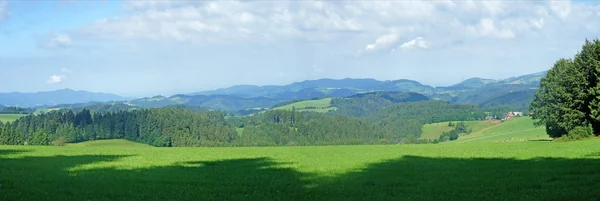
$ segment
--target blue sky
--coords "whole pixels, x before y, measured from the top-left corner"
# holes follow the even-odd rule
[[[597,1],[459,1],[284,1],[132,1],[33,1],[25,2],[0,0],[0,80],[1,92],[34,92],[67,88],[132,96],[169,95],[207,90],[241,84],[284,84],[308,79],[331,78],[373,78],[381,80],[411,79],[433,86],[450,85],[471,77],[481,77],[499,79],[546,70],[559,58],[572,57],[578,50],[585,39],[600,37],[600,7]]]

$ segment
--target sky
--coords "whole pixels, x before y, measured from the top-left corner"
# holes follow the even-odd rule
[[[299,81],[323,78],[372,78],[380,80],[413,79],[427,85],[442,86],[451,85],[472,77],[500,79],[547,70],[560,58],[572,58],[581,47],[585,40],[600,37],[600,5],[598,1],[467,1],[412,1],[406,0],[384,1],[208,1],[117,1],[113,0],[79,1],[12,1],[0,0],[0,87],[0,92],[26,92],[47,91],[67,88],[71,89],[113,93],[129,97],[188,93],[243,84],[264,85],[281,85]]]

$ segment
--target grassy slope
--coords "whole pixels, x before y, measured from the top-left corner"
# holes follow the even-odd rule
[[[23,116],[27,116],[23,114],[0,114],[0,121],[4,123],[9,122],[11,122]]]
[[[314,100],[310,100],[302,101],[282,106],[274,108],[272,109],[277,110],[292,110],[292,107],[295,107],[297,111],[309,111],[326,113],[330,110],[337,110],[337,108],[335,107],[331,107],[331,102],[332,98],[323,98],[325,99]],[[317,107],[320,109],[304,109],[307,107]]]
[[[503,123],[471,134],[466,136],[462,136],[457,140],[452,142],[458,143],[473,142],[490,142],[513,141],[520,141],[535,140],[548,139],[547,135],[544,127],[537,127],[533,126],[533,120],[528,117],[522,117],[520,118],[516,118],[512,120],[506,121]]]
[[[0,200],[195,200],[199,198],[206,200],[403,200],[408,198],[422,200],[586,200],[600,198],[600,153],[599,140],[589,140],[574,142],[535,142],[446,144],[426,145],[379,146],[269,147],[235,148],[156,148],[123,141],[98,141],[62,147],[0,146]]]
[[[438,139],[440,135],[444,132],[450,131],[454,129],[454,127],[452,127],[448,126],[448,122],[441,122],[443,123],[438,123],[428,124],[424,125],[422,129],[423,132],[421,138],[424,139]],[[467,121],[463,122],[469,127],[467,128],[472,129],[472,132],[477,132],[486,128],[497,125],[501,122],[499,121]],[[457,122],[452,122],[455,123],[459,123]]]

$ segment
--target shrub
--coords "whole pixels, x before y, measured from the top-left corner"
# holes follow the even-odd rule
[[[591,137],[592,135],[593,137],[592,129],[589,127],[580,126],[573,129],[568,132],[567,135],[564,135],[557,140],[562,141],[568,141],[579,140]]]
[[[63,136],[59,137],[53,141],[52,140],[52,145],[57,146],[64,146],[66,144],[66,140],[65,137],[61,137]]]

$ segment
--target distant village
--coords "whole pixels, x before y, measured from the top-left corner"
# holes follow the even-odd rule
[[[509,112],[500,117],[496,116],[492,116],[490,115],[485,118],[487,121],[498,120],[509,120],[516,117],[520,117],[524,116],[523,113],[524,112]]]

